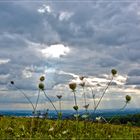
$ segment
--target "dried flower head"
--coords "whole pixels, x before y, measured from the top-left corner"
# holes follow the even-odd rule
[[[45,87],[43,83],[39,83],[38,87],[40,88],[38,89],[44,90],[44,86]]]
[[[113,69],[112,68],[111,72],[114,77],[117,73],[117,70]]]
[[[79,85],[83,87],[85,86],[85,82],[81,82]]]
[[[43,77],[42,75],[40,78],[40,81],[44,81],[45,79],[44,75]]]
[[[78,110],[78,106],[73,106],[74,110]]]
[[[128,95],[127,94],[125,98],[127,103],[130,102],[131,98],[132,97]]]
[[[85,109],[88,109],[89,105],[88,103],[87,105],[83,106]]]
[[[9,82],[13,85],[14,85],[14,81]]]
[[[60,99],[62,98],[62,95],[57,95],[57,98]]]
[[[86,77],[83,76],[80,76],[79,79],[82,80]]]
[[[69,88],[73,90],[73,92],[76,88],[76,83],[72,82],[74,83],[69,83]]]

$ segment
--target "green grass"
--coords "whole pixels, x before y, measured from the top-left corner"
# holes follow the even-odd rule
[[[88,122],[80,121],[80,122],[69,120],[62,120],[64,121],[56,120],[46,120],[40,119],[34,118],[36,119],[29,118],[25,118],[5,117],[0,117],[0,139],[23,139],[27,138],[31,139],[35,138],[36,139],[71,139],[73,140],[77,138],[78,139],[123,139],[130,140],[134,139],[136,140],[140,138],[140,128],[123,125],[119,125],[105,124]]]

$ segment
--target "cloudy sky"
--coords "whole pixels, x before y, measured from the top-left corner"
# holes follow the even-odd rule
[[[88,1],[82,0],[41,1],[19,0],[8,0],[4,1],[0,0],[0,5],[0,109],[31,109],[31,106],[21,93],[21,92],[9,84],[12,79],[15,83],[16,87],[25,92],[27,96],[31,99],[33,103],[37,100],[39,77],[44,74],[46,78],[45,83],[46,92],[58,108],[58,101],[55,95],[62,95],[63,105],[63,109],[72,109],[73,103],[74,103],[73,96],[68,86],[69,82],[74,81],[78,84],[80,83],[79,78],[82,75],[86,77],[86,92],[87,100],[92,110],[93,102],[90,87],[91,86],[94,91],[97,102],[107,84],[110,80],[111,77],[110,72],[114,67],[118,72],[117,76],[114,78],[112,86],[110,86],[104,98],[99,107],[104,109],[119,108],[125,103],[125,95],[132,95],[132,101],[128,106],[128,108],[138,108],[140,105],[139,99],[140,99],[140,27],[140,3],[136,1],[101,0],[97,1],[93,0]],[[46,100],[42,92],[39,102],[38,109],[48,108],[52,109],[52,107]],[[77,89],[76,93],[78,102],[81,110],[83,105],[83,95],[81,87],[77,85]]]

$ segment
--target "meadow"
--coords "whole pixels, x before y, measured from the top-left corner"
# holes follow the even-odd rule
[[[24,138],[33,139],[73,139],[71,140],[80,139],[128,139],[139,139],[140,137],[140,128],[132,126],[130,123],[118,125],[111,124],[111,118],[107,120],[103,117],[102,116],[96,117],[95,116],[93,120],[89,120],[91,115],[88,110],[89,106],[87,102],[87,96],[85,90],[89,85],[88,81],[87,81],[86,77],[82,76],[79,76],[79,80],[81,81],[78,86],[76,82],[70,82],[69,84],[69,88],[71,91],[73,95],[74,100],[74,104],[73,109],[75,112],[73,115],[72,119],[64,120],[61,118],[63,117],[62,110],[63,107],[61,103],[62,103],[62,95],[57,95],[57,97],[59,101],[59,109],[58,111],[52,100],[48,95],[46,92],[45,87],[45,76],[41,76],[39,80],[38,89],[39,90],[35,105],[31,100],[26,94],[26,93],[17,87],[15,82],[11,80],[11,85],[17,90],[24,95],[24,96],[30,104],[32,108],[32,114],[33,114],[31,118],[23,117],[9,117],[1,116],[0,119],[0,138],[3,139],[26,139]],[[48,119],[48,111],[44,113],[44,117],[40,119],[40,113],[37,108],[40,95],[40,92],[44,92],[43,93],[47,101],[49,101],[57,115],[57,119],[56,120],[52,120]],[[111,71],[111,77],[109,81],[104,89],[100,98],[96,102],[96,96],[94,92],[93,91],[92,86],[89,87],[91,89],[92,99],[94,104],[93,113],[94,115],[97,110],[105,95],[109,87],[111,86],[115,76],[117,75],[117,71],[113,68]],[[83,105],[84,110],[84,114],[82,116],[79,112],[79,106],[78,106],[76,94],[77,94],[77,89],[80,85],[81,87],[84,100]],[[125,109],[131,100],[131,96],[127,94],[124,98],[125,100],[124,104],[120,109],[120,111]],[[114,115],[113,118],[114,120]]]
[[[35,118],[31,118],[17,117],[19,118],[13,117],[0,117],[0,138],[3,139],[27,139],[25,138],[32,139],[69,139],[73,140],[78,139],[106,139],[110,140],[117,139],[136,140],[140,138],[140,128],[138,127],[134,127],[126,125],[116,125],[105,123],[101,123],[86,121],[66,120],[52,120]]]

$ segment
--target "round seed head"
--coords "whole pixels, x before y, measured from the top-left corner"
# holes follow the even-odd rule
[[[73,106],[74,110],[78,110],[78,106]]]
[[[76,83],[72,82],[74,83],[69,83],[69,88],[73,90],[73,92],[76,88]]]
[[[40,88],[38,89],[44,90],[44,86],[45,87],[43,83],[39,83],[38,87]]]
[[[44,75],[43,77],[42,75],[40,78],[40,81],[44,81],[45,79]]]
[[[117,73],[117,70],[113,69],[112,68],[111,72],[114,77]]]
[[[131,96],[127,95],[126,95],[125,99],[126,97],[126,101],[127,103],[130,102],[131,98]]]
[[[14,85],[14,81],[9,82],[13,85]]]

